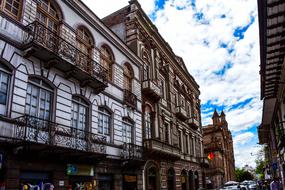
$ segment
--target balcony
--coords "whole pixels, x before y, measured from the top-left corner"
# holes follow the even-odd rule
[[[175,110],[176,116],[177,117],[182,120],[184,121],[188,119],[187,113],[185,109],[186,108],[184,108],[181,106],[177,106]]]
[[[75,153],[76,152],[86,153],[89,155],[106,155],[106,137],[83,130],[66,126],[56,123],[31,116],[26,115],[15,119],[15,126],[14,133],[13,137],[14,141],[19,143],[24,142],[35,145],[41,145],[45,149],[50,146],[53,151],[60,150],[66,150],[65,152]],[[76,150],[72,152],[70,149]]]
[[[142,160],[143,158],[143,147],[141,146],[130,143],[124,143],[123,146],[121,154],[121,158],[124,160]]]
[[[144,143],[144,147],[146,148],[146,153],[148,156],[149,157],[165,159],[169,159],[175,161],[175,160],[179,160],[181,156],[180,154],[180,150],[178,147],[168,144],[157,139],[146,139]]]
[[[143,81],[142,86],[142,90],[143,94],[144,94],[151,99],[155,100],[153,101],[158,101],[161,97],[161,92],[159,86],[154,82],[156,81],[150,80],[145,80],[147,81]]]
[[[107,86],[107,71],[97,62],[93,60],[90,56],[83,53],[76,47],[64,39],[57,35],[57,33],[49,29],[43,25],[39,22],[35,22],[30,24],[25,27],[26,32],[24,37],[23,44],[23,49],[25,52],[25,57],[35,56],[44,62],[44,66],[48,69],[54,67],[60,70],[64,73],[66,78],[73,77],[80,81],[80,85],[84,87],[84,86],[88,85],[94,88],[96,94],[104,90]]]
[[[135,109],[137,108],[137,99],[136,95],[135,95],[131,92],[127,90],[124,90],[124,101],[123,99],[124,104],[125,104]]]
[[[194,118],[190,118],[189,120],[188,118],[188,124],[192,129],[197,130],[199,127],[200,126],[199,121]]]

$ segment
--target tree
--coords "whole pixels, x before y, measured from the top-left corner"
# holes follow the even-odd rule
[[[255,160],[256,164],[256,168],[255,171],[256,173],[259,177],[259,179],[264,179],[264,173],[265,161],[261,159],[257,159]]]
[[[245,180],[253,180],[254,178],[252,174],[248,171],[242,168],[243,169],[237,168],[236,167],[235,172],[237,180],[237,181],[241,182]]]

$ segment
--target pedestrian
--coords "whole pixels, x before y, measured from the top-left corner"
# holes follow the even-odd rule
[[[270,183],[270,190],[279,190],[280,188],[280,186],[279,181],[277,177],[274,177],[273,181]]]

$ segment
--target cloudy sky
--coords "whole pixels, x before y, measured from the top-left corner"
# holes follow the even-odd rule
[[[171,46],[175,53],[183,58],[189,71],[193,75],[200,86],[202,105],[202,117],[203,125],[210,124],[212,113],[216,107],[219,112],[224,109],[234,140],[234,146],[236,166],[240,167],[246,164],[254,166],[255,155],[259,148],[257,145],[258,140],[256,126],[260,125],[262,104],[260,100],[259,59],[258,23],[257,12],[257,0],[139,0],[142,7],[149,16],[158,29],[161,34]],[[101,18],[127,5],[129,0],[82,0]]]

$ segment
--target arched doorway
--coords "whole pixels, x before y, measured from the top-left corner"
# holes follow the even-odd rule
[[[194,174],[192,170],[189,171],[189,175],[188,180],[189,178],[188,182],[189,186],[189,190],[194,190],[195,187],[194,184],[195,186],[194,181]]]
[[[152,162],[150,162],[146,165],[145,170],[145,182],[146,190],[158,190],[159,188],[159,172],[158,167]]]
[[[167,177],[167,189],[170,190],[174,190],[175,188],[175,172],[173,168],[171,168],[168,170]]]
[[[195,185],[195,190],[197,190],[199,187],[199,176],[198,171],[195,171],[194,175]]]
[[[181,184],[182,190],[187,190],[187,174],[185,170],[184,169],[181,173]]]

